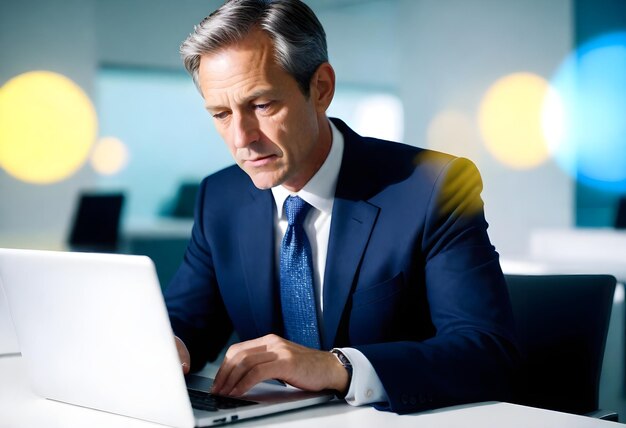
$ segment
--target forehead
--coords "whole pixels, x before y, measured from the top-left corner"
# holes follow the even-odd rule
[[[224,47],[213,53],[202,55],[198,72],[198,80],[204,97],[209,105],[209,99],[222,97],[227,94],[237,93],[244,97],[246,92],[272,89],[283,86],[291,79],[295,84],[295,80],[276,63],[273,42],[264,32],[257,30],[252,32],[240,42]]]

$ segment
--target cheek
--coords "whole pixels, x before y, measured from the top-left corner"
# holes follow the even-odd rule
[[[268,139],[280,145],[288,135],[290,125],[286,122],[286,118],[284,114],[277,114],[270,117],[261,118],[259,121],[259,129],[262,135],[263,135]]]
[[[282,114],[276,115],[271,118],[266,125],[263,131],[266,136],[277,145],[278,145],[285,154],[293,156],[302,151],[301,147],[303,139],[310,134],[310,125],[306,117],[293,110],[290,113],[285,110]]]

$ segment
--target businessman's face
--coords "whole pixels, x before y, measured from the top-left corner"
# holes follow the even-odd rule
[[[201,57],[198,79],[208,112],[212,115],[216,127],[240,167],[250,176],[256,187],[264,189],[281,184],[293,191],[300,190],[319,168],[326,157],[330,147],[330,130],[325,114],[334,89],[334,75],[328,63],[320,67],[313,78],[309,97],[305,97],[294,78],[284,71],[274,60],[273,41],[262,31],[254,31],[245,40]]]

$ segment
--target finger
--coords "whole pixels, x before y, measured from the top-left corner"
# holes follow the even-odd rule
[[[224,384],[229,377],[233,369],[240,363],[243,358],[250,353],[259,353],[266,352],[266,347],[264,346],[251,347],[246,349],[247,347],[237,346],[241,344],[232,345],[227,352],[225,357],[216,374],[211,391],[214,393],[219,393],[223,388]]]
[[[278,336],[273,334],[269,334],[258,338],[245,341],[234,344],[230,346],[226,353],[226,357],[230,358],[231,357],[239,352],[255,348],[271,346],[275,344],[285,340]]]
[[[238,386],[241,380],[252,371],[255,373],[253,379],[258,379],[257,382],[246,388],[246,390],[250,388],[260,381],[272,378],[271,374],[267,374],[260,368],[265,367],[266,363],[272,362],[277,359],[277,354],[270,352],[249,354],[239,362],[239,364],[235,365],[229,376],[226,380],[222,388],[218,393],[225,395],[231,395]]]
[[[174,336],[177,351],[183,372],[185,374],[189,373],[190,367],[190,355],[186,346],[182,340],[176,336]]]
[[[282,363],[278,360],[274,360],[257,365],[247,372],[227,395],[232,396],[240,396],[245,394],[252,388],[259,383],[269,379],[275,379],[280,377],[282,370]]]
[[[258,364],[247,372],[228,394],[236,396],[244,394],[257,383],[267,379],[278,378],[300,389],[312,391],[319,391],[323,389],[336,389],[344,390],[347,376],[344,369],[338,362],[335,356],[327,352],[297,347],[287,346],[270,352],[276,354],[276,359],[266,363]]]

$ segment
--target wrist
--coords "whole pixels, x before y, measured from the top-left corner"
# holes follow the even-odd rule
[[[335,362],[335,371],[337,375],[332,377],[334,381],[332,389],[336,390],[340,398],[344,398],[348,392],[352,378],[352,364],[342,351],[335,348],[330,351]]]

